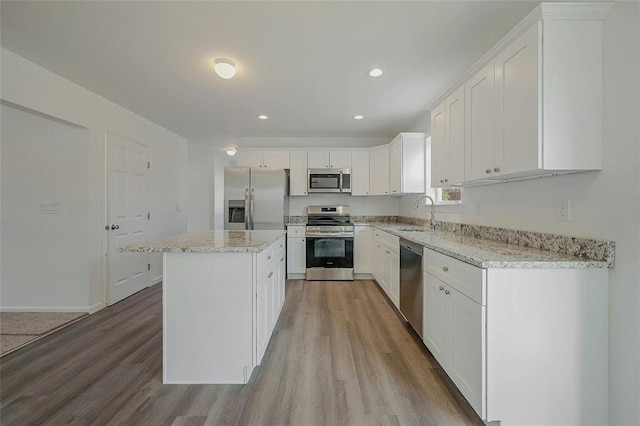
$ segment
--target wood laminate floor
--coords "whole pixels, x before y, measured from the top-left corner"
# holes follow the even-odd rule
[[[0,368],[0,421],[1,425],[122,425],[353,425],[436,425],[483,424],[453,387],[433,358],[404,324],[373,281],[361,280],[353,282],[320,282],[288,281],[286,302],[262,363],[247,385],[161,385],[162,354],[161,285],[156,285],[13,353],[2,358]]]

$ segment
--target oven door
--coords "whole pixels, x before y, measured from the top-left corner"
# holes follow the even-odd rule
[[[306,265],[307,269],[306,280],[353,280],[353,237],[319,236],[306,236]]]

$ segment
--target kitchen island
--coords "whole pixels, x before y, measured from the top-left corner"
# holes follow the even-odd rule
[[[180,235],[150,242],[123,246],[118,250],[133,252],[163,252],[163,384],[247,384],[254,368],[260,364],[285,299],[285,255],[284,230],[210,231]]]

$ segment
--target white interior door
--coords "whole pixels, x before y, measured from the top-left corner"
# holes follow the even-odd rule
[[[107,133],[106,139],[107,147],[107,216],[108,252],[107,256],[109,283],[107,299],[109,306],[133,294],[147,286],[148,254],[142,253],[118,252],[118,247],[127,244],[147,241],[148,212],[146,208],[146,175],[148,167],[148,147],[112,134]]]

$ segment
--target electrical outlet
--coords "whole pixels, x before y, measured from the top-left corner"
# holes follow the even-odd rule
[[[558,205],[557,212],[558,220],[563,221],[570,221],[571,219],[570,208],[570,200],[566,199],[562,199],[558,201]]]

